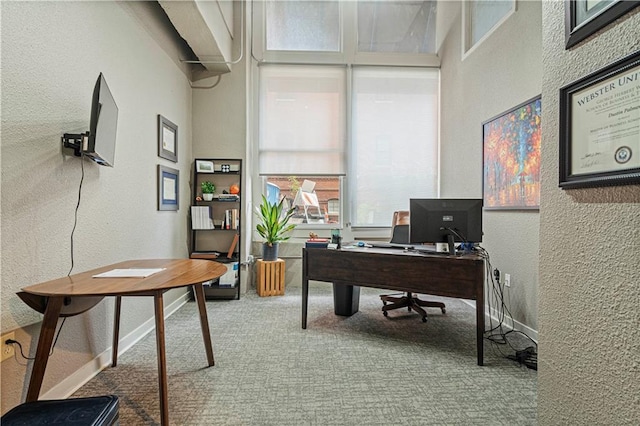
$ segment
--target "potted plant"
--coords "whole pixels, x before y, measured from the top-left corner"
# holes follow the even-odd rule
[[[201,184],[201,188],[203,196],[204,201],[211,201],[213,198],[213,194],[215,191],[215,186],[212,182],[208,181],[203,181]]]
[[[287,234],[296,227],[294,224],[288,224],[295,210],[293,207],[285,212],[283,212],[285,198],[283,198],[277,203],[270,203],[263,194],[261,204],[256,209],[256,213],[261,222],[256,225],[257,233],[265,240],[263,244],[263,254],[262,259],[266,261],[275,261],[278,257],[278,248],[279,242],[288,240],[291,237]]]

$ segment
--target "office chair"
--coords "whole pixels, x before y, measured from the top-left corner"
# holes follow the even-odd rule
[[[442,313],[446,313],[446,309],[445,304],[440,302],[426,301],[420,299],[410,292],[400,297],[389,295],[380,295],[383,305],[382,310],[385,317],[388,316],[388,311],[405,307],[410,311],[412,310],[421,315],[423,323],[427,321],[427,312],[421,307],[429,307],[440,308]],[[393,217],[391,243],[409,244],[409,211],[395,211]]]

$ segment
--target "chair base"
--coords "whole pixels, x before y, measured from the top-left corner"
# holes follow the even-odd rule
[[[388,316],[388,311],[406,307],[409,311],[413,310],[421,316],[423,322],[427,322],[427,312],[421,307],[427,307],[440,308],[442,313],[446,314],[446,308],[445,303],[420,300],[418,297],[409,292],[405,296],[397,297],[396,296],[382,295],[380,297],[383,303],[382,311],[384,316]]]

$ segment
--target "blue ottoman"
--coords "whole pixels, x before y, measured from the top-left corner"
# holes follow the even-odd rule
[[[15,407],[1,417],[0,422],[1,426],[27,426],[50,425],[81,426],[105,426],[118,425],[119,409],[118,397],[114,395],[56,400],[43,400],[25,403]]]

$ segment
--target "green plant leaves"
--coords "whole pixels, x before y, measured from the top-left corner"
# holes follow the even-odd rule
[[[256,229],[259,235],[264,238],[266,243],[270,245],[287,240],[291,237],[287,234],[295,228],[295,224],[288,224],[296,209],[292,207],[283,214],[284,204],[284,198],[277,203],[270,203],[263,194],[261,205],[256,210],[257,215],[262,221],[256,225]]]
[[[209,193],[213,194],[215,191],[215,186],[212,182],[208,181],[204,181],[202,182],[201,183],[201,189],[203,194],[208,193]]]

